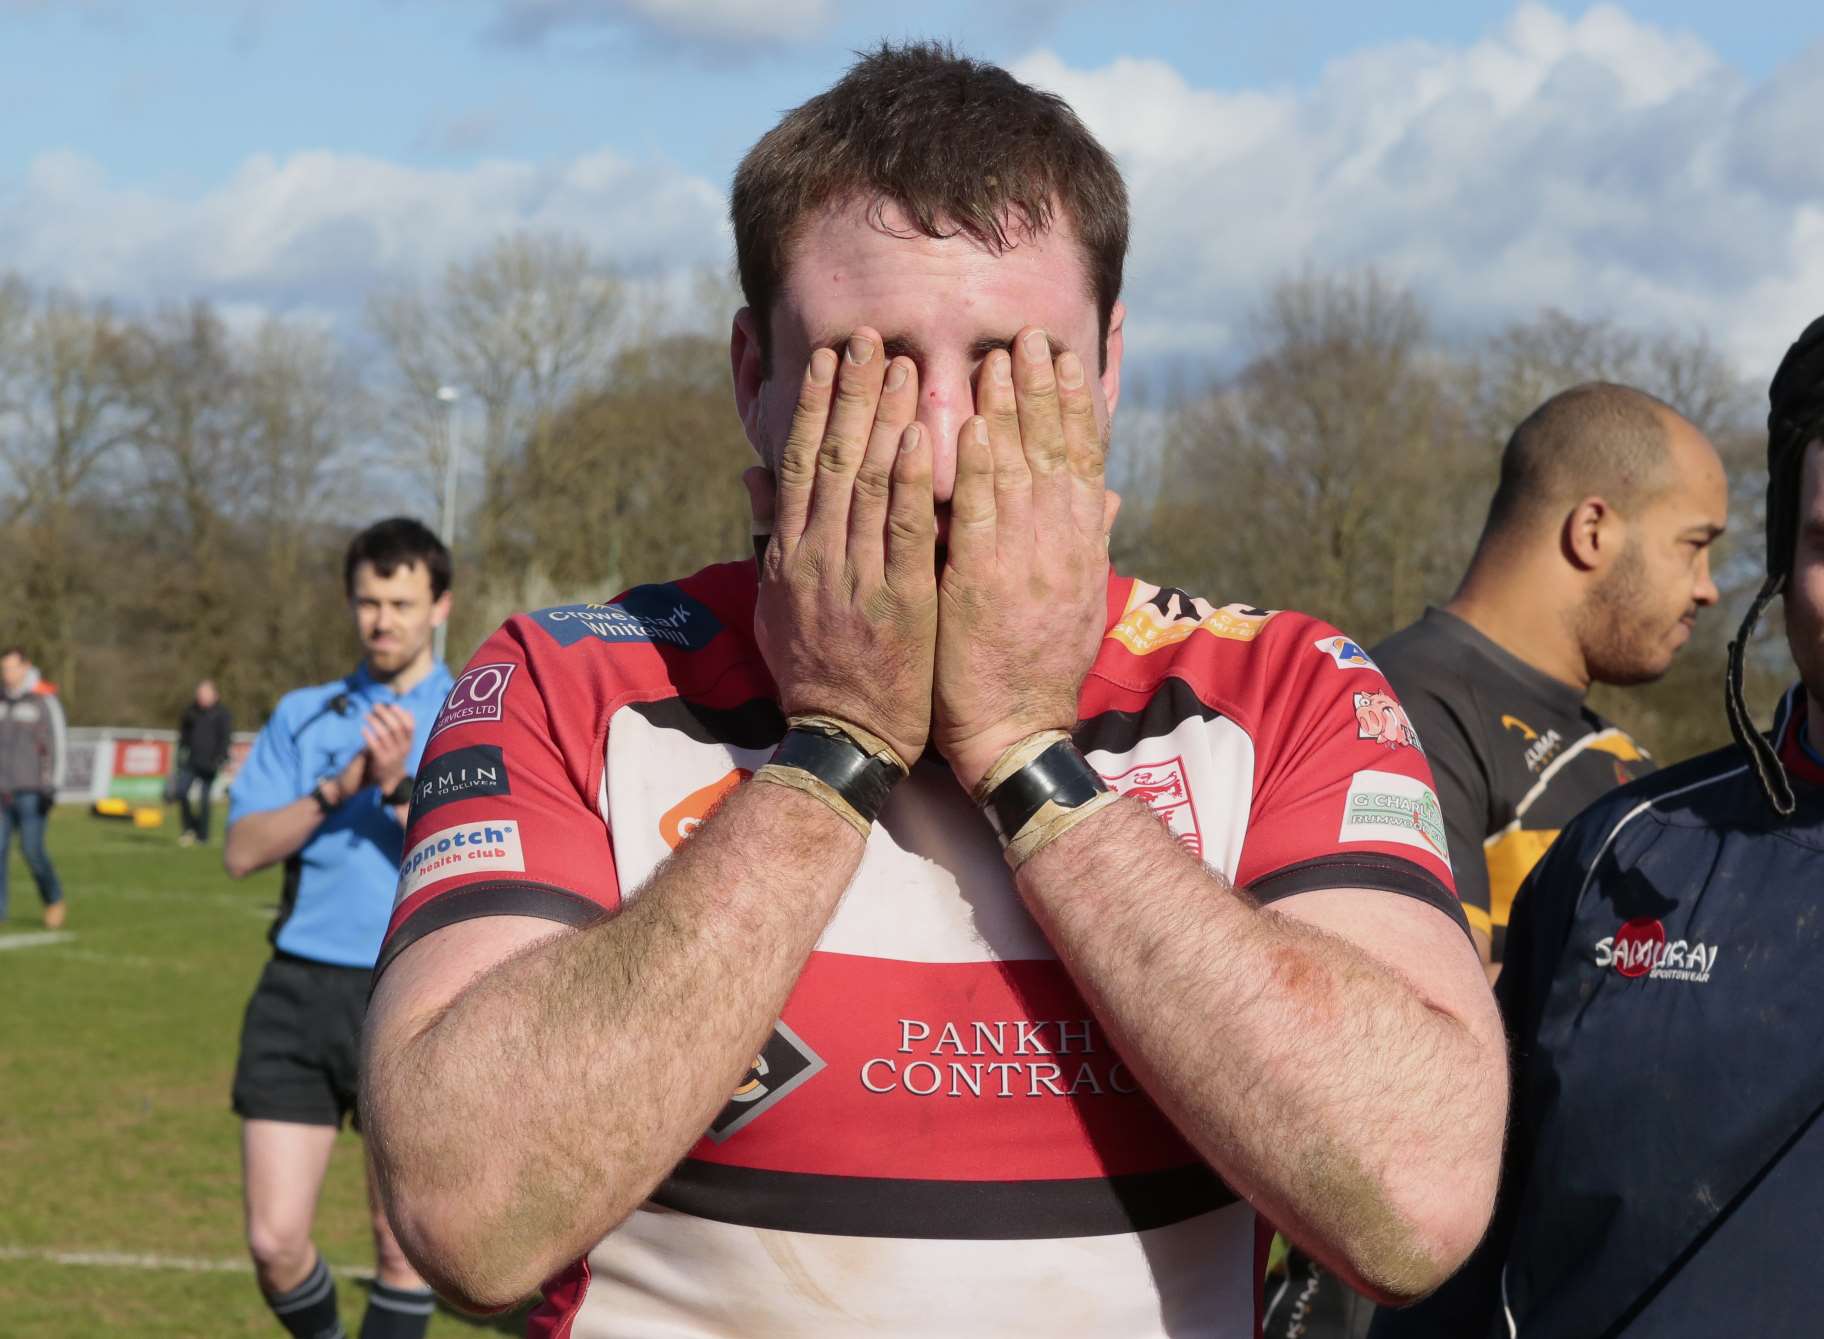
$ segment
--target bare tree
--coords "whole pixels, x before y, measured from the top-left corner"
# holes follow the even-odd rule
[[[714,561],[743,557],[747,550],[748,506],[738,474],[753,459],[732,408],[725,344],[707,335],[681,334],[628,347],[617,360],[604,389],[577,397],[518,458],[518,467],[498,483],[501,524],[494,547],[483,554],[486,584],[464,615],[465,645],[472,645],[506,614],[533,603],[606,598],[632,584],[670,579]]]
[[[110,461],[130,441],[133,429],[122,327],[107,307],[60,293],[35,295],[15,279],[0,285],[0,458],[10,495],[6,500],[8,565],[14,573],[15,635],[32,646],[39,662],[71,695],[79,692],[78,606],[101,576],[84,553],[92,536],[83,532],[79,514]]]
[[[538,438],[557,409],[582,390],[601,384],[627,307],[625,287],[616,272],[579,241],[561,236],[521,234],[505,237],[474,259],[451,265],[433,291],[404,287],[377,294],[369,305],[370,322],[388,356],[394,374],[386,417],[392,434],[424,462],[428,496],[435,496],[444,465],[444,409],[437,390],[450,385],[481,410],[481,462],[484,478],[493,479],[518,445]],[[492,514],[484,510],[484,531],[492,530]]]
[[[1411,296],[1367,274],[1340,279],[1306,276],[1279,284],[1254,322],[1254,357],[1238,375],[1167,416],[1158,482],[1150,497],[1140,497],[1117,554],[1124,564],[1215,600],[1299,606],[1330,619],[1360,637],[1373,637],[1413,614],[1467,553],[1459,512],[1480,484],[1480,464],[1466,446],[1458,371],[1430,352],[1424,315]]]

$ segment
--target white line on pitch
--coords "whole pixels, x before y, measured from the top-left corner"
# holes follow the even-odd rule
[[[0,936],[0,950],[6,950],[45,946],[68,941],[75,937],[74,932],[62,931],[46,931]]]
[[[172,1272],[207,1273],[251,1273],[253,1267],[247,1259],[217,1259],[106,1251],[60,1251],[42,1248],[0,1246],[0,1262],[26,1262],[78,1267],[130,1269]],[[373,1276],[373,1270],[332,1265],[332,1273],[345,1278],[367,1279]]]

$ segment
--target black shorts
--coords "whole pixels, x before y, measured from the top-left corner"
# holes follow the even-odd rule
[[[280,953],[267,963],[246,1009],[232,1094],[232,1109],[243,1118],[340,1127],[345,1116],[356,1113],[360,1036],[372,972],[368,969],[341,967]]]

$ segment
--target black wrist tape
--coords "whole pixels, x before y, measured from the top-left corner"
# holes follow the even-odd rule
[[[1002,782],[988,795],[984,808],[997,833],[1005,843],[1018,834],[1049,801],[1066,810],[1077,808],[1109,788],[1071,741],[1060,739]]]
[[[812,725],[798,725],[788,729],[770,761],[773,765],[799,769],[825,783],[869,823],[875,822],[894,786],[904,773],[887,761],[870,755],[858,743],[842,732]]]

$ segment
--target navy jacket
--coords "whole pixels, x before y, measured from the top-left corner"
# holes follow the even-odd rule
[[[1515,1055],[1514,1107],[1495,1225],[1466,1268],[1426,1303],[1377,1318],[1375,1339],[1598,1339],[1712,1339],[1716,1336],[1824,1334],[1824,1012],[1824,772],[1796,746],[1805,698],[1796,688],[1783,703],[1775,729],[1800,801],[1796,814],[1781,821],[1767,803],[1744,755],[1732,745],[1616,790],[1574,820],[1532,873],[1517,901],[1498,993]]]

